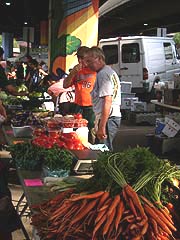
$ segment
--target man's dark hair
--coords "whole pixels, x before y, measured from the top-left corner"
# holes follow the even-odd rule
[[[39,64],[38,61],[36,59],[32,59],[29,63],[29,64],[33,64],[36,68]]]
[[[4,51],[2,47],[0,47],[0,55],[1,57],[4,53]]]

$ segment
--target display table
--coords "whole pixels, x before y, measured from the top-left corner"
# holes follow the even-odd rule
[[[43,177],[43,176],[42,172],[38,171],[30,171],[17,169],[17,173],[27,201],[29,207],[34,204],[39,204],[52,198],[56,195],[54,192],[51,192],[49,187],[47,186],[26,186],[24,179],[42,179]]]

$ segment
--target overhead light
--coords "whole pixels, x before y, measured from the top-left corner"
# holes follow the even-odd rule
[[[144,26],[148,26],[148,23],[144,23]]]
[[[5,4],[8,6],[12,5],[11,4],[11,2],[6,2]]]
[[[29,23],[25,22],[24,21],[24,25],[27,25]]]

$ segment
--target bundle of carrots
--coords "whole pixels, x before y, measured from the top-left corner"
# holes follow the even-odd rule
[[[125,179],[121,169],[117,163],[116,155],[113,155],[108,158],[107,164],[104,168],[112,181],[107,188],[100,188],[92,193],[76,193],[72,190],[65,191],[58,194],[56,198],[38,206],[33,206],[36,213],[32,216],[32,224],[36,227],[41,238],[48,240],[52,239],[61,240],[121,240],[144,240],[175,240],[174,236],[177,231],[174,225],[172,217],[167,208],[160,204],[155,203],[154,199],[160,200],[159,196],[160,190],[157,191],[157,198],[152,198],[150,191],[148,195],[143,194],[142,188],[148,184],[152,183],[151,179],[155,179],[155,183],[160,186],[165,177],[149,171],[144,171],[137,180],[131,187]],[[113,187],[116,182],[116,191],[113,191]],[[104,191],[98,190],[103,189]]]
[[[72,239],[85,240],[112,240],[125,239],[138,240],[142,239],[155,240],[163,240],[174,239],[172,234],[176,229],[173,224],[171,216],[163,209],[159,209],[144,197],[137,194],[130,185],[127,184],[123,189],[121,193],[111,197],[109,192],[101,191],[89,194],[76,194],[72,193],[69,197],[69,192],[60,193],[57,198],[59,201],[51,200],[51,202],[46,203],[47,209],[45,209],[45,203],[43,206],[39,205],[39,211],[32,218],[32,224],[37,227],[38,232],[42,239],[55,239],[68,240]],[[63,200],[61,199],[65,196],[67,197]],[[35,210],[38,210],[37,205]]]

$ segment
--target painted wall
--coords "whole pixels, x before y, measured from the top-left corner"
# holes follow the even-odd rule
[[[98,18],[99,4],[99,0],[61,0],[63,1],[55,0],[51,0],[50,6],[49,21],[50,30],[49,35],[49,47],[50,57],[49,55],[50,63],[50,70],[53,74],[53,79],[60,79],[63,73],[64,72],[69,73],[69,69],[73,67],[77,62],[77,57],[75,56],[77,49],[81,46],[92,46],[97,45],[98,35]]]

